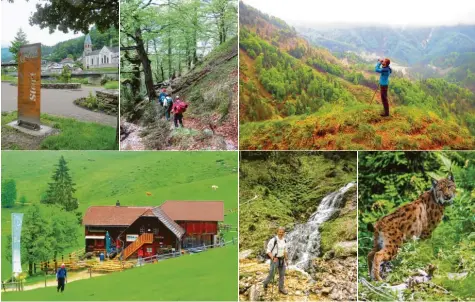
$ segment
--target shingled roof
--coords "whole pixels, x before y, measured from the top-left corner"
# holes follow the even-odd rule
[[[224,201],[167,201],[159,207],[174,221],[224,221]]]
[[[132,224],[135,220],[152,207],[138,207],[116,206],[90,206],[87,210],[84,216],[83,221],[83,225],[90,226],[128,226]]]

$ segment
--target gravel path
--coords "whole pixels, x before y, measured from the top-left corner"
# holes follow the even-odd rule
[[[76,90],[50,89],[41,89],[41,112],[53,115],[77,119],[77,120],[89,122],[94,122],[114,127],[116,127],[117,121],[116,117],[97,112],[90,111],[79,107],[74,104],[73,101],[81,97],[87,97],[91,91],[93,93],[101,88],[84,86],[80,89]],[[6,82],[1,82],[1,108],[2,112],[17,110],[17,86],[13,86]]]

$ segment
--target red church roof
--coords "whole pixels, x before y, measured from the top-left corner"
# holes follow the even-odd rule
[[[167,201],[159,207],[174,221],[224,221],[224,201]]]

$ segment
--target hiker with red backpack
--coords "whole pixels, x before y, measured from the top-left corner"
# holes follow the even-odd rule
[[[183,114],[186,110],[188,106],[188,104],[180,99],[179,96],[176,96],[172,106],[172,110],[171,110],[174,114],[174,124],[177,129],[179,123],[183,128]]]

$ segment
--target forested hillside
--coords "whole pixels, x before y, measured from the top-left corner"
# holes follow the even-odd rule
[[[377,83],[376,72],[369,72],[367,63],[347,60],[347,65],[326,49],[312,46],[291,27],[281,20],[264,14],[240,2],[240,96],[241,148],[246,149],[349,149],[440,149],[446,147],[457,149],[470,149],[474,144],[473,135],[475,131],[475,95],[470,91],[441,79],[429,79],[418,81],[406,79],[396,72],[392,76],[389,94],[393,117],[383,118],[379,116],[381,108],[379,94],[372,100]]]
[[[84,43],[85,36],[80,37],[60,42],[52,46],[42,45],[42,59],[51,61],[58,62],[68,57],[76,59],[82,56],[84,48]],[[94,26],[90,31],[91,39],[93,46],[93,50],[100,49],[104,46],[118,46],[118,32],[113,28],[103,33],[99,32]],[[2,48],[2,60],[4,63],[13,59],[12,55],[8,50],[8,48]],[[27,37],[33,44],[34,41],[34,37]]]
[[[473,72],[475,68],[475,25],[440,26],[419,28],[413,27],[359,26],[346,27],[330,26],[322,27],[318,26],[302,25],[297,28],[299,33],[314,45],[328,48],[334,52],[353,52],[368,57],[388,57],[398,64],[404,66],[409,69],[407,76],[415,79],[435,77],[442,78],[461,85],[475,91]]]
[[[194,0],[190,1],[174,0],[158,6],[138,0],[121,2],[121,77],[122,81],[121,102],[122,121],[127,122],[122,128],[124,148],[137,149],[220,149],[237,149],[237,80],[237,58],[238,54],[237,31],[237,0]],[[165,108],[158,104],[158,95],[164,90],[174,99],[178,97],[189,104],[183,119],[183,126],[174,128],[173,121],[165,119]],[[141,136],[136,140],[127,139],[135,135]]]

